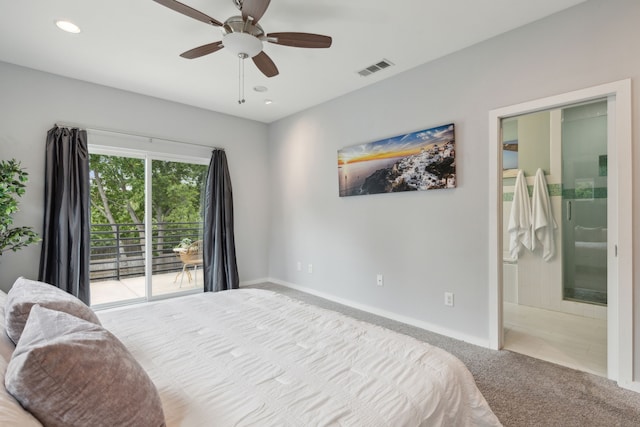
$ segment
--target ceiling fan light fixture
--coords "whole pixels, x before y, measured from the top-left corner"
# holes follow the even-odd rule
[[[260,53],[263,48],[262,41],[251,35],[244,33],[235,32],[224,35],[223,44],[226,50],[230,52],[235,56],[245,53],[249,57],[253,57]]]
[[[223,23],[199,11],[176,0],[153,0],[174,11],[199,21],[219,27],[223,35],[221,41],[206,44],[183,52],[180,56],[187,59],[195,59],[224,49],[238,58],[239,64],[239,104],[244,103],[244,63],[246,58],[251,57],[254,64],[263,75],[269,78],[279,75],[279,70],[268,54],[262,50],[264,41],[284,46],[303,48],[329,48],[333,42],[331,37],[317,34],[298,32],[279,32],[266,34],[259,22],[269,6],[271,0],[232,0],[235,5],[241,12],[241,16],[231,16]]]
[[[56,22],[55,20],[55,25],[60,29],[66,32],[74,34],[80,33],[81,31],[79,27],[73,23],[69,21],[65,20],[57,20]]]

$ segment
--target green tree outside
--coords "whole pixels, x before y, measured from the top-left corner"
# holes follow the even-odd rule
[[[112,246],[116,231],[131,244],[130,251],[140,253],[144,250],[145,238],[144,234],[145,168],[143,159],[95,154],[90,154],[91,201],[91,213],[92,229],[105,232],[93,236],[101,240],[94,241],[93,246]],[[184,238],[197,238],[197,232],[183,229],[197,227],[202,223],[202,203],[207,169],[205,165],[157,160],[153,160],[151,173],[152,191],[152,212],[154,248],[156,253],[168,252]],[[121,255],[126,255],[127,250],[121,249]],[[118,224],[132,224],[128,226],[118,226]]]

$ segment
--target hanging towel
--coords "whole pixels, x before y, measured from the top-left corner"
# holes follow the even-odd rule
[[[547,186],[543,171],[538,167],[535,176],[532,200],[532,215],[531,220],[533,233],[532,246],[532,250],[539,246],[543,246],[543,260],[548,261],[554,256],[555,252],[554,231],[557,227],[557,225],[553,215]]]
[[[532,247],[531,230],[531,210],[529,197],[526,180],[523,171],[519,170],[517,176],[515,186],[513,199],[508,226],[508,232],[510,237],[509,246],[509,252],[512,259],[517,260],[521,246],[531,250]]]

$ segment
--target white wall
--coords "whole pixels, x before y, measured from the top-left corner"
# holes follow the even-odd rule
[[[271,194],[270,276],[279,280],[411,318],[480,342],[488,342],[488,176],[488,112],[493,109],[626,78],[634,79],[634,111],[638,111],[640,63],[640,17],[640,3],[636,0],[594,0],[280,121],[269,127]],[[456,124],[458,189],[338,198],[336,151],[340,148],[451,122]],[[634,199],[634,241],[640,244],[639,216],[640,198]],[[444,291],[455,292],[455,308],[447,308],[442,304]],[[315,265],[313,274],[296,271],[297,260]],[[385,274],[385,286],[376,286],[376,273]],[[640,342],[640,320],[636,320],[636,342]],[[634,164],[640,164],[640,150],[634,150]],[[640,176],[635,175],[634,186],[640,188]],[[636,276],[634,288],[640,291],[640,279]],[[640,143],[638,133],[634,131],[634,145]],[[636,307],[640,307],[640,292],[636,292]],[[636,369],[640,369],[640,359],[636,357]],[[635,259],[640,262],[640,251],[636,251]]]
[[[17,225],[31,225],[41,232],[44,194],[44,157],[46,132],[59,121],[81,124],[86,126],[118,130],[226,148],[233,188],[237,255],[241,282],[267,277],[267,245],[268,209],[267,128],[264,124],[106,87],[52,75],[0,62],[0,159],[18,158],[30,174],[27,190],[20,204],[21,211],[15,217]],[[8,290],[19,275],[37,279],[40,245],[35,245],[18,252],[0,256],[0,289]]]

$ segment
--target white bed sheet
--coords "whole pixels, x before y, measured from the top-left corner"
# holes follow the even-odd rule
[[[387,426],[391,427],[442,426],[495,426],[500,424],[476,386],[471,374],[459,360],[445,351],[412,338],[265,290],[243,289],[224,292],[198,294],[166,301],[99,312],[99,317],[104,326],[122,340],[149,374],[159,390],[168,426],[296,426]]]

